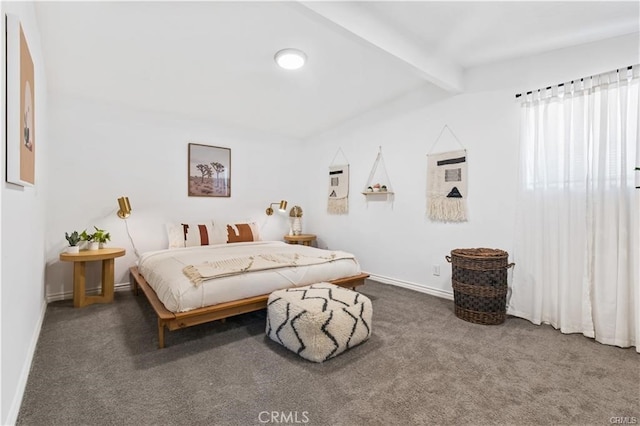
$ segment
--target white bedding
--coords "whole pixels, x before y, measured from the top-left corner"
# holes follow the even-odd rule
[[[154,290],[167,309],[173,312],[181,312],[225,302],[266,294],[279,289],[306,285],[359,274],[361,272],[360,265],[354,257],[344,256],[345,252],[323,250],[308,246],[292,245],[277,241],[252,242],[214,245],[171,249],[149,252],[142,255],[138,267],[140,273]],[[237,275],[217,278],[195,287],[183,272],[183,268],[189,265],[195,265],[214,260],[221,260],[250,255],[274,253],[298,253],[304,255],[316,255],[334,252],[345,258],[325,263],[305,266],[289,267],[243,273]]]

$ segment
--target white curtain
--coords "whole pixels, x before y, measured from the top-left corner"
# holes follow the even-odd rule
[[[602,343],[624,347],[635,346],[637,352],[640,339],[640,193],[635,168],[640,163],[639,134],[639,79],[638,66],[605,74],[527,94],[521,102],[520,167],[520,186],[514,252],[515,267],[508,313],[528,319],[536,324],[548,323],[566,333],[581,333]]]

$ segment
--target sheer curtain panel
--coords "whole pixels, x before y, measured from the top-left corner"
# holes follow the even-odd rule
[[[521,98],[519,205],[514,250],[515,264],[509,313],[529,320],[537,324],[548,323],[566,333],[581,333],[602,343],[624,347],[636,346],[640,338],[640,190],[635,189],[635,168],[640,163],[639,134],[639,68],[635,67],[604,74],[530,93]]]

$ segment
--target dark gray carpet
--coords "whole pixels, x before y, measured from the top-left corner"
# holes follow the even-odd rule
[[[454,317],[453,302],[372,281],[360,289],[373,301],[373,334],[370,340],[323,364],[310,363],[264,337],[265,312],[258,312],[167,334],[167,349],[156,350],[156,319],[144,296],[135,297],[127,292],[117,293],[115,303],[74,309],[70,300],[49,304],[18,419],[19,425],[255,425],[266,424],[365,425],[510,424],[519,425],[609,425],[614,416],[640,420],[640,358],[635,350],[605,346],[579,335],[564,335],[548,326],[535,326],[524,320],[509,317],[503,325],[487,326],[468,323]]]

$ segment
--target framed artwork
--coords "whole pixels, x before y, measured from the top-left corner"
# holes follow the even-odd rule
[[[6,127],[6,178],[7,182],[25,186],[33,186],[35,182],[35,154],[36,150],[35,125],[35,95],[34,66],[25,35],[19,20],[16,16],[7,14],[5,18],[6,30],[6,63],[7,67],[6,76],[6,112],[7,116]]]
[[[230,148],[225,148],[192,143],[188,143],[188,196],[215,197],[230,197],[230,182],[231,152]]]

